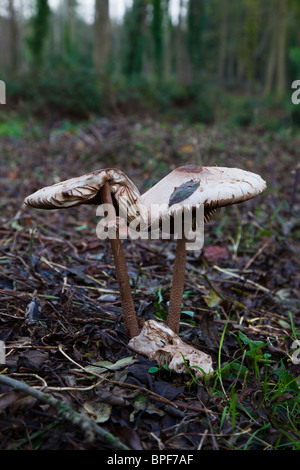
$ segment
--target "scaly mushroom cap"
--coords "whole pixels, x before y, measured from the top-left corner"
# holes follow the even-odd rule
[[[67,208],[83,204],[102,204],[99,196],[101,188],[109,181],[111,192],[115,201],[123,213],[127,213],[129,221],[137,217],[135,206],[140,203],[140,194],[137,188],[129,178],[124,173],[117,169],[111,168],[94,171],[78,177],[69,179],[65,181],[40,189],[25,199],[25,204],[39,209],[60,209]]]
[[[181,212],[184,205],[187,209],[191,209],[199,204],[204,204],[205,218],[208,219],[215,209],[226,206],[242,202],[250,199],[256,196],[266,188],[266,183],[260,176],[254,173],[236,168],[216,167],[205,167],[194,165],[185,165],[174,170],[140,197],[147,207],[151,207],[151,223],[166,216],[174,215],[178,212]]]

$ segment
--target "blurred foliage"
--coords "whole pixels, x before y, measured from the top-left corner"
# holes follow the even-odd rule
[[[203,35],[204,27],[206,19],[206,12],[204,6],[205,2],[202,0],[190,0],[188,4],[187,21],[188,28],[187,29],[187,43],[189,55],[190,56],[193,78],[198,78],[202,70],[203,64]]]
[[[3,122],[2,123],[0,119],[0,137],[18,138],[22,138],[24,134],[24,125],[22,121],[18,119],[13,118]]]
[[[101,85],[93,68],[79,62],[67,58],[53,57],[47,61],[42,74],[35,75],[30,72],[20,75],[8,83],[8,91],[10,96],[16,100],[21,100],[30,105],[30,110],[46,117],[50,112],[72,115],[78,118],[83,118],[94,112],[101,113],[102,95]]]
[[[29,22],[30,33],[27,39],[28,46],[31,52],[31,56],[33,60],[33,68],[40,68],[42,65],[44,59],[43,55],[45,43],[47,36],[49,28],[49,19],[51,11],[48,4],[48,0],[36,0],[36,11],[31,18]]]
[[[17,72],[12,74],[9,66],[2,68],[2,78],[7,82],[7,92],[10,102],[28,112],[46,116],[61,114],[69,118],[86,118],[93,114],[99,115],[120,114],[150,114],[188,123],[210,123],[217,119],[224,119],[238,126],[261,126],[275,130],[283,126],[300,126],[300,107],[292,103],[290,86],[293,80],[300,79],[300,38],[298,25],[300,12],[298,1],[287,2],[285,62],[286,89],[283,97],[278,91],[279,58],[274,56],[275,67],[271,60],[274,49],[274,36],[272,32],[280,20],[271,7],[256,0],[224,1],[221,6],[217,0],[192,0],[180,2],[181,8],[177,22],[170,14],[170,0],[134,0],[127,9],[121,22],[112,21],[111,32],[111,47],[107,63],[100,72],[95,70],[94,41],[95,28],[78,15],[76,0],[61,0],[59,10],[50,10],[48,0],[29,0],[33,9],[30,17],[23,18],[24,23],[19,45],[22,65]],[[274,67],[270,90],[265,84],[269,67]],[[276,0],[276,4],[285,3],[285,0]],[[14,23],[18,17],[15,9]]]
[[[167,12],[168,1],[156,0],[152,0],[152,7],[153,7],[151,20],[150,23],[150,27],[153,40],[153,55],[154,71],[158,81],[161,81],[163,75],[164,47],[165,49],[164,40],[164,14],[166,10]]]
[[[134,0],[132,8],[126,12],[124,17],[123,40],[123,51],[122,55],[123,67],[123,71],[126,76],[140,75],[142,71],[145,45],[145,30],[144,26],[145,22],[146,6],[146,0]]]

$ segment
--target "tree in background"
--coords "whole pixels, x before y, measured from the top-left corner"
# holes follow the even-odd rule
[[[300,29],[298,26],[300,23],[300,4],[299,0],[290,0],[289,5],[291,11],[290,15],[289,32],[289,40],[287,44],[288,58],[288,70],[292,77],[292,82],[296,78],[297,80],[300,76]]]
[[[286,92],[286,77],[287,71],[286,67],[287,63],[287,35],[288,17],[287,0],[278,0],[278,50],[277,73],[277,83],[276,90],[277,98],[281,99],[285,96]]]
[[[227,49],[228,31],[228,10],[229,6],[228,4],[228,0],[222,0],[220,11],[219,30],[219,49],[218,54],[217,77],[219,86],[222,86],[224,81],[226,62]]]
[[[245,8],[246,6],[245,19],[243,40],[242,53],[243,61],[247,82],[247,87],[249,92],[252,93],[253,89],[256,72],[256,67],[255,54],[258,44],[259,11],[259,4],[258,0],[245,0]]]
[[[19,60],[20,56],[19,49],[19,29],[18,22],[15,9],[14,2],[13,0],[9,0],[8,4],[9,12],[9,29],[10,35],[9,33],[10,45],[10,69],[12,74],[16,74],[19,66]]]
[[[64,41],[65,51],[67,56],[73,56],[76,52],[76,16],[77,0],[65,0],[65,13],[64,36]]]
[[[203,34],[205,22],[205,5],[204,0],[189,0],[188,6],[187,19],[187,46],[191,64],[192,76],[192,81],[197,81],[200,77],[200,75],[203,69]]]
[[[27,40],[28,46],[31,52],[34,70],[36,71],[39,70],[43,63],[44,56],[43,56],[45,44],[49,28],[49,22],[51,11],[48,4],[48,0],[36,0],[35,13],[32,17],[30,22],[31,24],[31,33]]]
[[[206,55],[205,58],[205,64],[213,62],[214,66],[207,72],[211,75],[215,70],[216,76],[216,82],[223,90],[230,89],[242,86],[243,88],[246,81],[245,60],[245,47],[246,43],[245,30],[246,15],[245,0],[222,0],[222,3],[217,0],[211,0],[211,2],[207,7],[207,16],[206,37],[208,36],[210,40],[207,48],[207,38],[205,44]],[[208,66],[205,66],[206,71]]]
[[[161,81],[163,74],[164,43],[164,15],[163,0],[152,0],[152,16],[151,23],[150,27],[153,40],[153,56],[154,72],[159,81]]]
[[[174,68],[175,70],[175,74],[180,83],[185,83],[187,80],[187,67],[183,67],[183,65],[187,60],[186,41],[185,20],[184,16],[183,9],[184,0],[180,0],[179,5],[178,22],[176,26],[174,26],[174,42],[176,47],[176,51],[174,55],[174,60],[175,64]]]
[[[104,70],[110,56],[112,43],[111,33],[111,26],[109,12],[109,0],[95,0],[95,10],[94,33],[94,63],[95,69],[97,73],[102,73]]]
[[[265,95],[269,95],[274,91],[277,98],[282,99],[286,92],[287,62],[287,39],[289,15],[287,0],[275,0],[275,8],[272,8],[270,14],[271,21],[269,26],[270,30],[269,41],[269,55],[267,63],[265,82],[264,93]]]
[[[123,24],[123,31],[124,37],[122,43],[123,44],[122,51],[123,67],[122,67],[124,74],[128,77],[141,75],[143,68],[143,63],[145,47],[146,22],[147,10],[147,0],[134,0],[131,8],[126,11]]]

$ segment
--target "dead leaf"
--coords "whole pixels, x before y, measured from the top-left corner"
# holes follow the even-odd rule
[[[136,417],[136,412],[137,414],[140,410],[148,414],[156,414],[160,416],[164,416],[164,411],[158,408],[151,402],[150,402],[148,398],[142,395],[138,395],[133,401],[132,403],[134,407],[134,411],[131,413],[130,418],[130,422],[134,421]]]
[[[96,423],[104,423],[108,421],[111,413],[112,407],[109,403],[99,402],[101,403],[89,401],[84,403],[83,407],[84,409],[87,413],[89,415],[94,419]]]
[[[217,294],[214,289],[211,289],[208,294],[203,296],[203,298],[208,306],[212,308],[220,304],[221,300],[219,296]]]
[[[84,370],[88,372],[100,374],[111,371],[117,371],[122,369],[138,361],[137,359],[130,356],[131,357],[126,357],[121,359],[115,363],[112,363],[108,361],[104,361],[96,362],[93,365],[85,367]]]
[[[226,247],[220,246],[214,245],[216,246],[208,246],[204,248],[203,247],[202,255],[208,263],[214,263],[218,261],[223,260],[229,259],[230,255],[228,250]]]
[[[30,351],[25,351],[21,353],[20,353],[18,361],[18,367],[22,367],[28,370],[33,371],[39,371],[44,362],[48,360],[49,356],[47,352],[43,352],[38,350],[28,350]]]

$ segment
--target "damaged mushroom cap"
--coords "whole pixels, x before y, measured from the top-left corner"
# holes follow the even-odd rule
[[[39,190],[25,199],[25,204],[32,207],[40,209],[60,209],[73,207],[82,204],[107,204],[118,208],[118,212],[121,216],[125,215],[127,224],[132,220],[141,216],[143,210],[140,206],[138,211],[136,207],[140,200],[140,195],[138,189],[124,173],[119,170],[112,168],[99,170],[46,187]],[[119,236],[120,218],[116,216],[116,210],[108,218],[108,224],[117,228],[115,237],[109,237],[115,263],[117,277],[118,279],[125,326],[130,338],[139,334],[138,323],[133,301],[126,263],[124,254]],[[145,209],[145,218],[147,213]]]
[[[100,191],[106,182],[109,182],[111,193],[121,212],[127,215],[129,222],[140,215],[141,208],[137,214],[135,207],[140,203],[140,195],[139,191],[132,181],[120,170],[112,168],[101,169],[73,178],[43,188],[28,196],[24,201],[26,205],[40,209],[60,209],[72,207],[82,204],[97,204],[101,203],[100,196]]]
[[[145,355],[151,360],[155,360],[161,365],[167,365],[171,371],[180,374],[188,372],[187,366],[191,368],[196,377],[202,378],[204,374],[211,374],[213,371],[212,358],[204,352],[193,347],[182,341],[178,335],[163,323],[153,320],[149,320],[145,322],[140,334],[130,340],[129,345],[137,352]]]
[[[151,224],[158,219],[161,219],[166,216],[171,216],[181,211],[183,206],[190,209],[200,204],[204,204],[204,214],[206,222],[216,209],[222,207],[242,202],[253,198],[263,191],[266,187],[265,181],[258,175],[254,173],[236,168],[218,167],[204,167],[196,165],[185,165],[174,170],[165,177],[141,196],[143,202],[147,207],[151,206]]]

